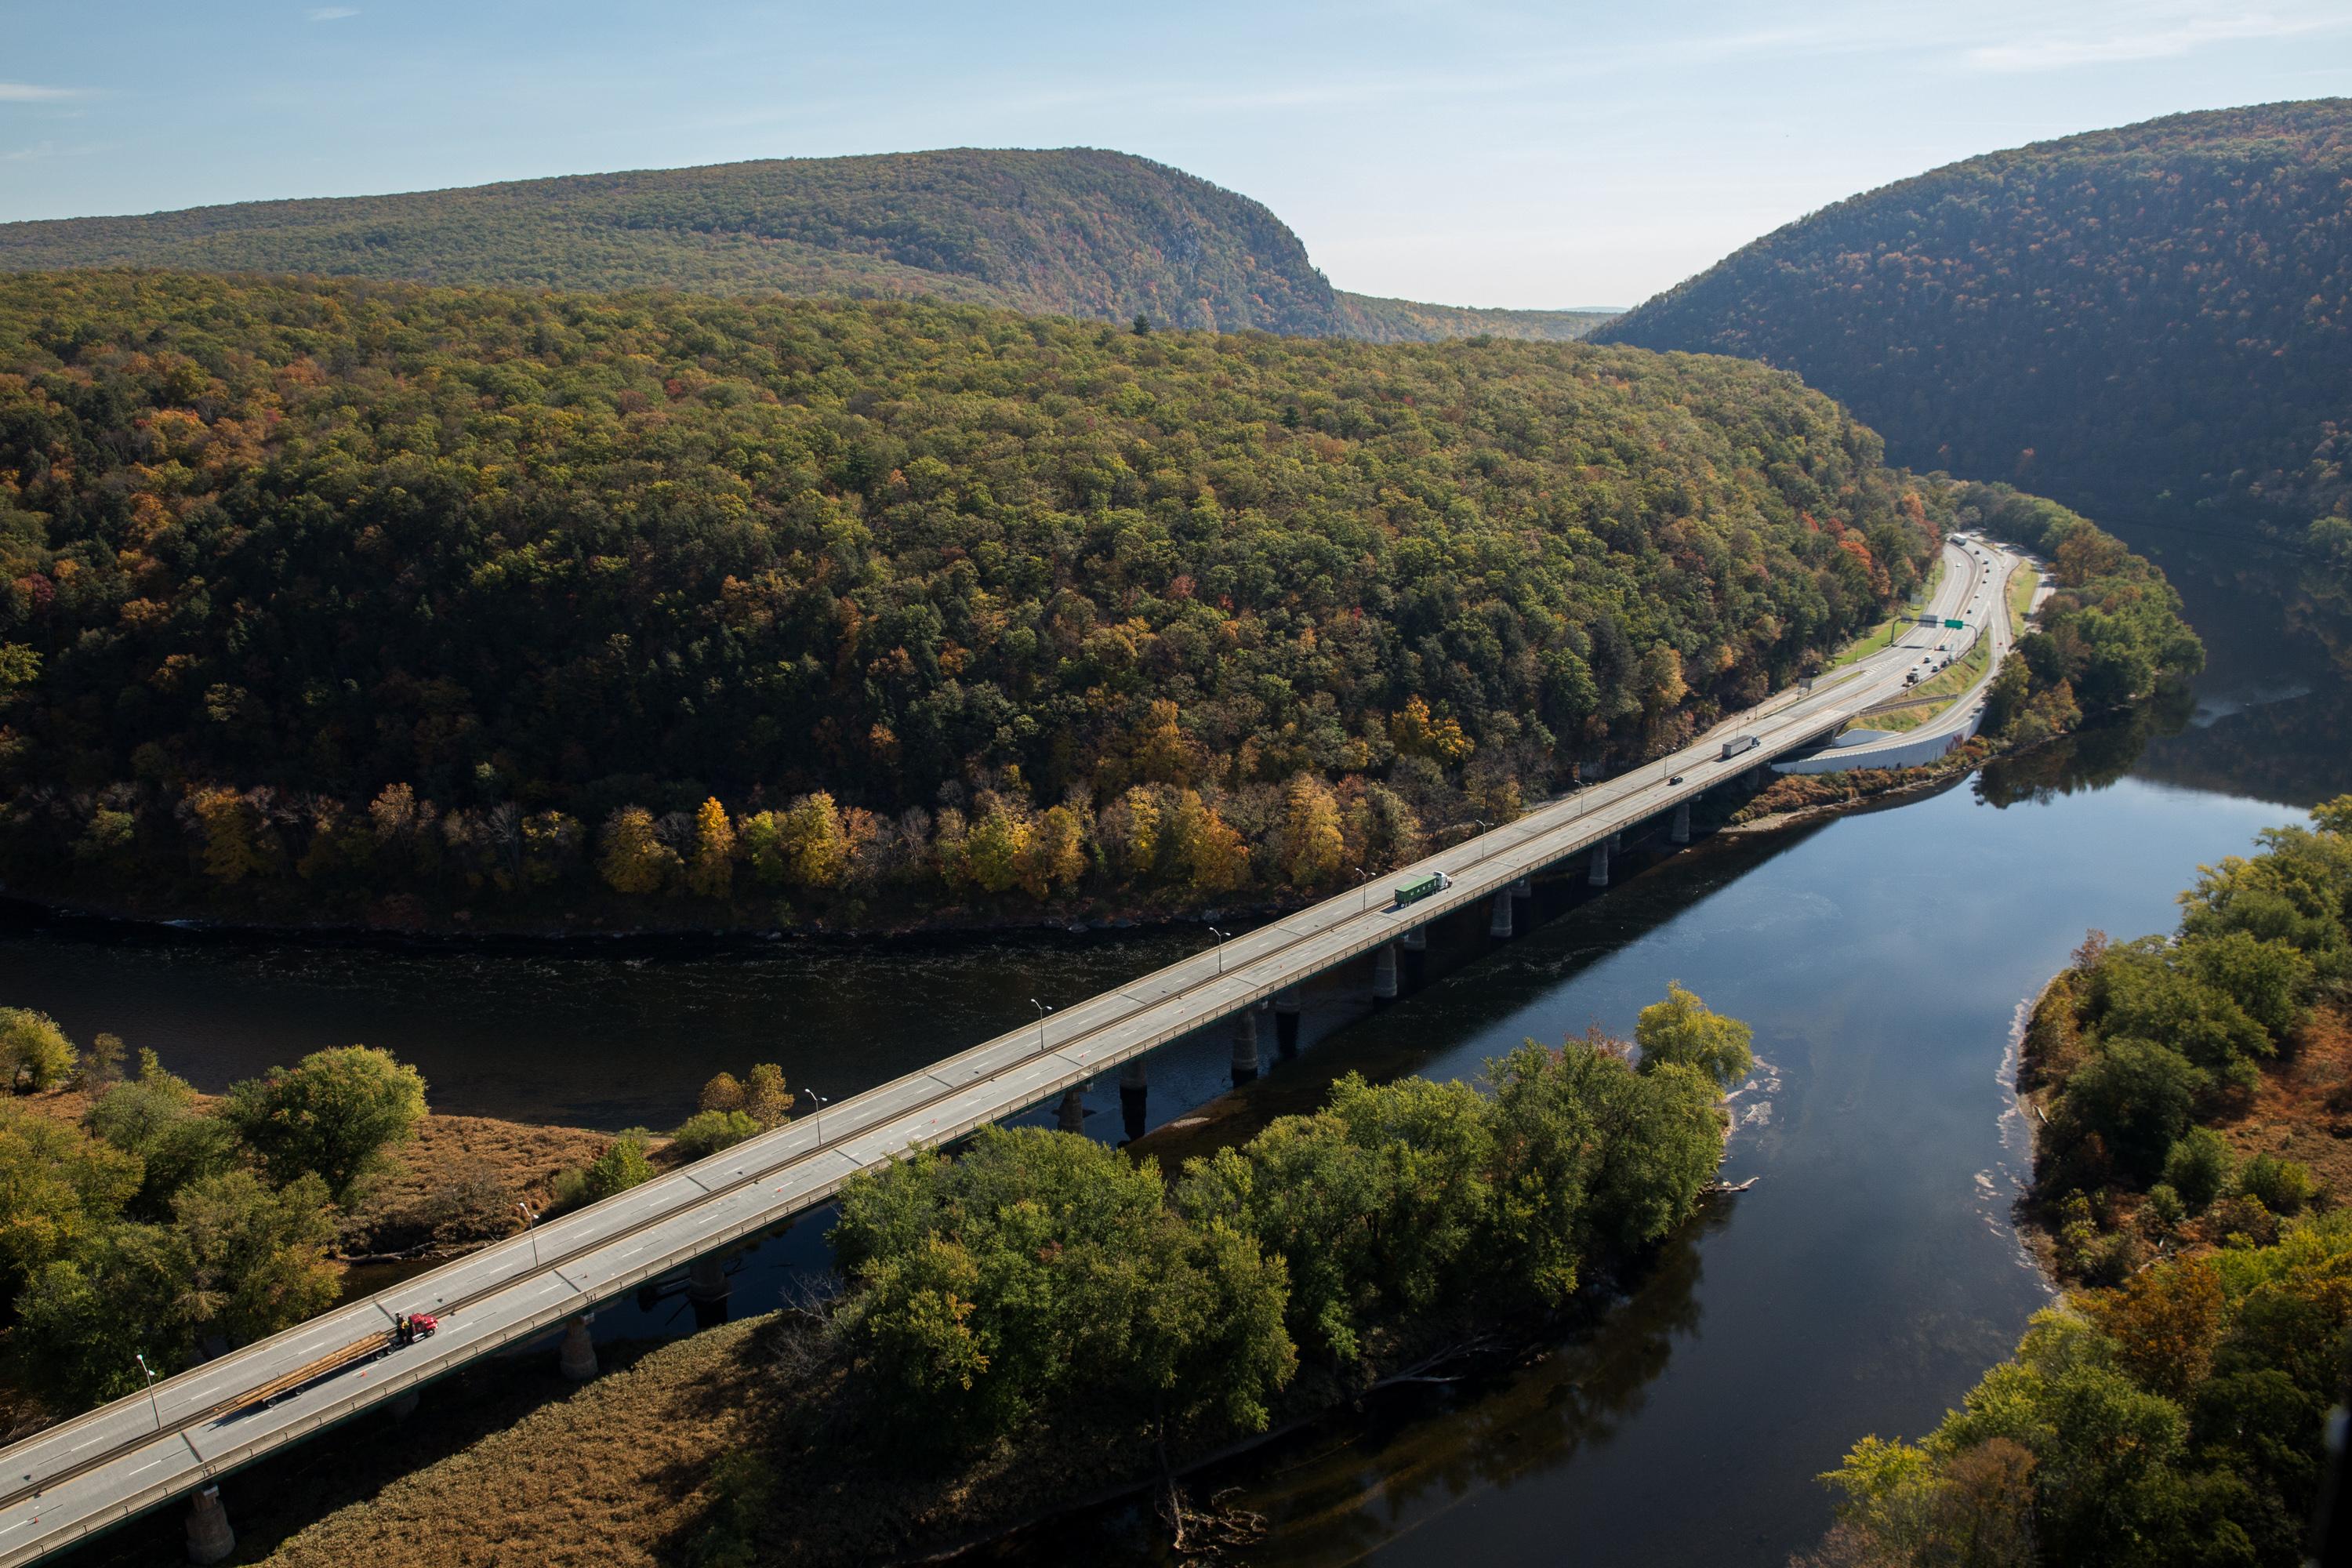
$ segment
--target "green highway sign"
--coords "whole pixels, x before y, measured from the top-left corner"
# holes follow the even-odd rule
[[[1963,619],[1946,618],[1943,623],[1944,626],[1948,629],[1965,629],[1967,624]]]

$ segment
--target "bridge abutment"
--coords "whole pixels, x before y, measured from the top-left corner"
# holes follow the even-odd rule
[[[194,1564],[211,1564],[224,1561],[236,1551],[236,1537],[220,1500],[218,1487],[208,1487],[194,1494],[185,1528],[187,1559]]]

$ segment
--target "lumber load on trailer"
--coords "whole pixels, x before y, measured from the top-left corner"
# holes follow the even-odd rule
[[[254,1389],[244,1392],[205,1412],[206,1419],[265,1404],[392,1349],[395,1339],[389,1329],[367,1336]]]

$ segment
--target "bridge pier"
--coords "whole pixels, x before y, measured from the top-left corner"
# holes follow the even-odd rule
[[[1588,884],[1592,887],[1604,888],[1610,884],[1610,843],[1604,840],[1593,845],[1591,851]]]
[[[1302,1005],[1301,986],[1294,983],[1276,994],[1274,1005],[1277,1040],[1277,1052],[1280,1059],[1288,1060],[1297,1055]]]
[[[720,1325],[728,1321],[731,1285],[725,1273],[723,1259],[716,1255],[695,1260],[688,1268],[687,1294],[693,1310],[697,1331]]]
[[[421,1399],[418,1391],[412,1388],[389,1403],[386,1408],[394,1420],[406,1420],[418,1407]]]
[[[1669,840],[1675,845],[1687,845],[1691,838],[1691,805],[1687,800],[1676,805]]]
[[[1612,832],[1609,840],[1609,847],[1612,854],[1622,852],[1622,831]]]
[[[208,1487],[194,1494],[185,1528],[187,1559],[193,1563],[210,1564],[221,1562],[235,1552],[236,1539],[215,1487]]]
[[[1427,926],[1415,926],[1402,935],[1402,943],[1403,950],[1408,952],[1422,952],[1426,951],[1428,944]]]
[[[1510,885],[1511,895],[1516,900],[1532,900],[1532,885],[1531,877],[1523,875]]]
[[[1124,1130],[1129,1141],[1140,1138],[1145,1131],[1148,1083],[1148,1073],[1144,1058],[1139,1056],[1126,1061],[1121,1067],[1119,1090]]]
[[[581,1315],[571,1318],[562,1346],[559,1366],[563,1377],[574,1382],[584,1382],[597,1375],[599,1366],[586,1316]]]
[[[1258,1034],[1255,1008],[1245,1008],[1234,1016],[1231,1076],[1235,1088],[1252,1081],[1259,1076]]]
[[[1057,1110],[1057,1130],[1063,1132],[1083,1134],[1085,1128],[1085,1113],[1083,1089],[1075,1087],[1065,1092]]]
[[[1396,942],[1388,942],[1380,947],[1376,952],[1372,989],[1372,997],[1376,1004],[1395,1000],[1399,994],[1399,950]]]
[[[1494,900],[1490,920],[1490,938],[1509,939],[1514,933],[1513,904],[1508,889],[1497,893]]]

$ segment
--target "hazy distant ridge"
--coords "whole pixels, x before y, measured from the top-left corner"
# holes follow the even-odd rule
[[[719,295],[772,289],[793,295],[920,296],[1121,321],[1140,312],[1165,325],[1396,341],[1475,335],[1549,339],[1578,338],[1606,317],[1586,312],[1473,310],[1336,292],[1290,229],[1265,205],[1167,166],[1118,152],[956,150],[859,157],[773,161],[544,179],[395,195],[257,202],[154,214],[0,225],[0,269],[23,271],[127,266],[215,272],[298,273],[570,289],[665,287]]]

